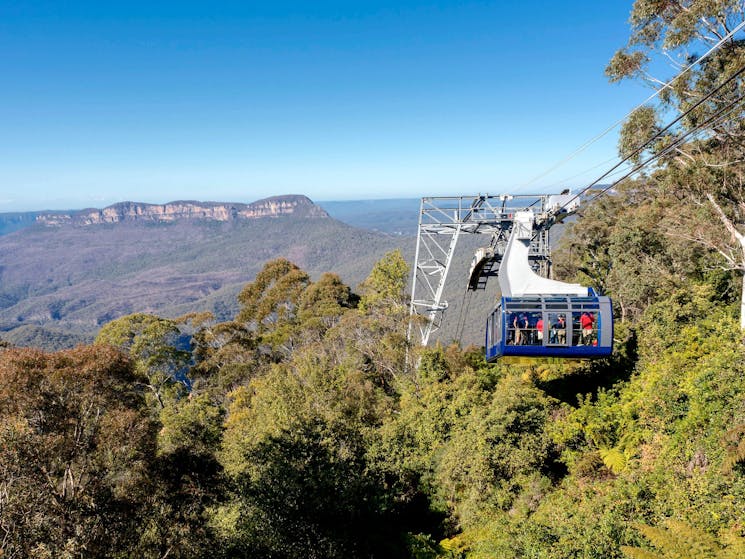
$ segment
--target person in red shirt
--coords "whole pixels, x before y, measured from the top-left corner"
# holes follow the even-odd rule
[[[595,320],[593,313],[583,312],[580,318],[580,324],[582,331],[582,344],[590,344],[593,337],[593,328]]]
[[[542,317],[537,320],[536,326],[537,338],[539,345],[542,345],[543,341],[544,333],[543,334],[544,323]]]

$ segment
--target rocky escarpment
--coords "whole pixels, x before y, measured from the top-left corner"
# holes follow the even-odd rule
[[[51,226],[68,224],[81,225],[107,224],[125,222],[169,222],[185,219],[211,220],[224,222],[239,219],[251,219],[269,217],[293,216],[304,218],[324,218],[329,217],[325,211],[304,195],[286,195],[267,198],[249,204],[187,201],[177,201],[164,204],[150,204],[134,202],[123,202],[101,209],[87,209],[70,213],[56,213],[40,214],[35,218],[38,223]]]

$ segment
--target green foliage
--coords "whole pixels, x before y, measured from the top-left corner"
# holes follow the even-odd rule
[[[159,435],[159,447],[162,452],[173,452],[178,449],[183,448],[188,449],[192,452],[207,454],[213,453],[221,444],[225,411],[219,406],[214,404],[206,393],[192,396],[164,409],[160,416],[162,426]]]
[[[638,530],[650,541],[657,551],[652,552],[639,548],[624,546],[622,549],[625,555],[631,559],[735,559],[745,553],[745,537],[730,532],[724,536],[726,543],[722,544],[714,537],[708,533],[682,522],[669,519],[665,521],[665,528],[657,528],[642,524],[637,526]]]
[[[621,473],[627,466],[627,459],[623,452],[616,448],[599,448],[599,454],[606,467],[614,473],[617,474]]]
[[[53,355],[30,350],[5,350],[0,359],[0,495],[0,525],[4,535],[0,547],[3,557],[123,557],[135,546],[139,517],[148,511],[148,492],[152,485],[148,473],[154,459],[156,426],[149,418],[143,397],[133,389],[138,378],[124,356],[110,348],[82,347]]]
[[[194,391],[208,390],[216,397],[221,399],[230,391],[248,380],[257,372],[259,360],[258,341],[254,335],[247,330],[245,326],[234,321],[215,324],[205,324],[195,332],[191,339],[192,353],[195,363],[191,371]]]
[[[403,531],[407,525],[400,516],[403,505],[395,503],[386,492],[383,473],[367,456],[367,448],[375,437],[375,429],[387,415],[393,402],[371,376],[346,364],[339,363],[339,355],[311,346],[296,352],[286,364],[277,366],[231,394],[221,460],[237,486],[233,502],[240,512],[232,516],[229,506],[219,512],[223,533],[238,548],[235,553],[252,555],[247,550],[254,548],[257,556],[298,557],[404,557]]]
[[[725,444],[726,454],[722,466],[723,472],[727,474],[731,473],[737,469],[745,466],[745,424],[739,424],[725,433],[723,439]]]
[[[151,470],[152,492],[149,496],[149,511],[140,520],[138,528],[139,540],[130,555],[155,559],[163,557],[194,558],[211,558],[220,556],[216,531],[210,523],[211,511],[223,501],[225,481],[220,464],[212,452],[182,446],[175,449],[160,453]]]
[[[404,557],[405,548],[395,535],[395,517],[387,518],[393,511],[385,512],[392,504],[381,501],[380,480],[366,465],[359,439],[352,433],[346,433],[338,427],[331,429],[319,421],[295,425],[292,430],[264,440],[245,457],[251,465],[248,478],[239,478],[241,514],[237,528],[241,538],[256,556],[266,556],[294,558]]]
[[[447,539],[439,544],[433,540],[431,536],[427,534],[408,534],[407,540],[409,555],[410,559],[432,559],[455,558],[459,556],[446,547],[449,543]]]
[[[99,345],[110,345],[120,349],[128,354],[139,371],[149,379],[148,385],[157,407],[162,409],[168,402],[178,398],[185,393],[185,386],[178,380],[183,380],[183,376],[191,360],[191,353],[180,347],[179,341],[181,333],[175,321],[141,313],[121,317],[105,325],[98,334],[95,343]]]
[[[150,512],[142,518],[142,529],[137,547],[143,557],[192,557],[207,556],[205,545],[214,540],[214,536],[208,526],[207,510],[222,499],[222,468],[214,457],[222,438],[224,410],[212,402],[208,394],[192,394],[187,398],[187,388],[191,384],[185,373],[192,360],[192,353],[182,348],[185,344],[178,322],[149,315],[136,314],[113,321],[104,327],[97,338],[97,345],[114,345],[129,353],[137,370],[147,376],[148,397],[154,397],[160,428],[158,439],[158,455],[152,466],[151,476],[154,482],[154,490],[150,497]],[[210,317],[188,316],[182,320],[201,323]]]
[[[457,510],[463,522],[472,523],[480,516],[483,507],[496,507],[502,510],[509,510],[516,506],[533,507],[540,499],[545,487],[543,475],[550,474],[553,449],[545,428],[551,408],[551,402],[539,391],[517,378],[508,377],[494,387],[494,391],[486,396],[485,404],[472,408],[456,428],[451,430],[447,446],[439,458],[436,474],[440,490],[447,501],[460,504]]]
[[[611,82],[617,82],[622,79],[631,77],[635,78],[641,75],[643,66],[648,62],[648,57],[642,52],[638,51],[632,52],[623,49],[616,52],[607,66],[605,71]]]
[[[364,312],[375,307],[385,309],[389,312],[399,310],[405,302],[405,291],[409,273],[409,268],[399,249],[386,254],[374,267],[367,279],[361,284],[362,296],[360,303],[360,307]]]
[[[337,324],[347,309],[356,306],[358,299],[336,274],[327,273],[322,275],[320,279],[307,287],[300,297],[298,313],[298,320],[303,331],[304,338],[308,341],[320,341],[328,330]]]
[[[652,146],[642,151],[639,151],[642,145],[644,145],[658,133],[660,128],[657,124],[657,116],[655,111],[652,107],[644,106],[633,111],[624,124],[620,132],[619,139],[619,152],[622,157],[631,157],[634,163],[638,163],[641,161],[645,151],[650,151]]]
[[[279,361],[290,356],[296,349],[306,344],[319,342],[327,331],[339,322],[345,311],[356,304],[357,299],[337,275],[326,273],[316,282],[311,282],[307,274],[285,259],[279,259],[267,263],[254,282],[247,285],[238,296],[242,306],[236,321],[236,326],[245,328],[247,334],[253,337],[257,353],[254,357],[259,361]],[[250,344],[242,343],[244,347]]]
[[[242,304],[237,320],[248,325],[249,329],[261,333],[276,325],[291,321],[294,317],[300,295],[310,282],[308,275],[286,259],[280,258],[267,263],[254,281],[246,285],[239,295],[238,300]]]

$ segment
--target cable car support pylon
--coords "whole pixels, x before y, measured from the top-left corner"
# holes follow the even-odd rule
[[[463,234],[483,234],[492,236],[489,245],[480,249],[473,258],[468,290],[484,289],[488,277],[495,275],[506,249],[516,216],[520,212],[530,212],[535,216],[533,233],[529,249],[529,264],[544,277],[550,276],[549,228],[554,224],[576,210],[579,201],[566,191],[559,195],[487,195],[448,197],[425,197],[421,199],[418,231],[411,291],[410,318],[408,335],[411,342],[426,346],[431,335],[440,329],[448,303],[444,298],[444,290],[459,238]]]

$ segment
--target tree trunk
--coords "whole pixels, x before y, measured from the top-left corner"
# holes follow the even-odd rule
[[[707,193],[706,196],[723,224],[731,235],[733,240],[739,243],[742,259],[738,262],[731,260],[732,269],[741,269],[745,268],[745,236],[737,228],[733,222],[727,216],[721,207],[717,202],[711,193]],[[745,330],[745,272],[744,270],[743,281],[743,288],[741,296],[740,325],[742,330]]]
[[[740,325],[741,329],[745,331],[745,274],[743,274],[743,287],[741,296],[740,317]]]

